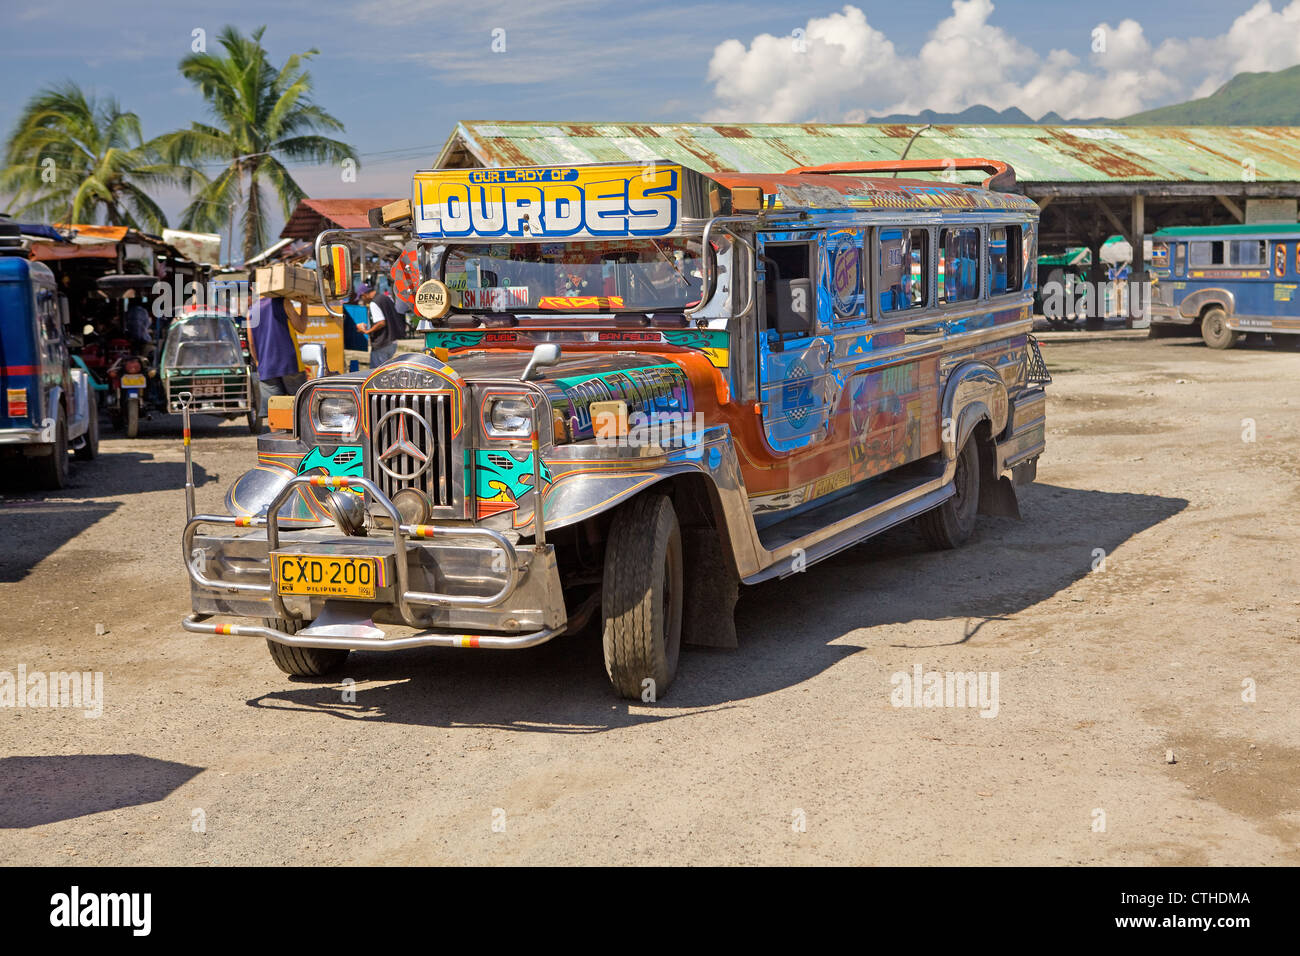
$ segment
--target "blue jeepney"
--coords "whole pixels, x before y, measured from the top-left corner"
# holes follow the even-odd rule
[[[1177,227],[1162,229],[1152,235],[1153,246],[1166,248],[1166,266],[1154,271],[1157,279],[1152,292],[1151,319],[1154,335],[1170,332],[1180,326],[1197,328],[1208,346],[1218,349],[1232,348],[1245,333],[1269,334],[1277,345],[1293,348],[1300,346],[1300,223],[1257,223],[1207,227]]]
[[[67,479],[69,449],[81,459],[94,458],[98,449],[97,409],[90,373],[71,363],[65,329],[66,300],[59,294],[54,275],[45,264],[28,260],[18,237],[11,232],[0,239],[0,391],[4,396],[0,414],[0,456],[29,458],[34,482],[47,489],[63,488]]]

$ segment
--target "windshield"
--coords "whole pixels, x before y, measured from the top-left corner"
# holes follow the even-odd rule
[[[450,289],[453,306],[466,311],[486,312],[555,311],[580,312],[615,311],[673,311],[699,304],[704,274],[699,239],[648,239],[570,243],[505,243],[449,247],[444,259],[443,280]]]
[[[169,368],[222,367],[238,367],[243,365],[242,351],[233,321],[227,316],[191,316],[175,320],[168,331],[164,353],[164,365]]]

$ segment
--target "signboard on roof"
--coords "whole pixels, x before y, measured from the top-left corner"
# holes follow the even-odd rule
[[[703,219],[729,209],[729,195],[725,189],[697,172],[674,164],[652,161],[643,163],[576,166],[438,170],[416,172],[413,191],[414,232],[422,238],[462,239],[579,239],[663,237],[678,234],[686,220]]]

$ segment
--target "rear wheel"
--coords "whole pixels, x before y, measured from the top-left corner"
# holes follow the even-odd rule
[[[66,417],[60,408],[56,425],[56,437],[51,449],[51,456],[41,460],[41,465],[38,470],[38,479],[40,487],[50,490],[58,490],[66,487],[68,467],[68,443]]]
[[[75,455],[78,460],[87,461],[92,460],[98,456],[99,434],[99,427],[98,420],[99,416],[97,398],[92,390],[88,399],[88,410],[89,416],[88,427],[83,445],[75,451]]]
[[[1201,333],[1205,344],[1211,348],[1221,350],[1232,348],[1239,340],[1241,334],[1228,328],[1226,312],[1221,308],[1215,307],[1210,309],[1204,314],[1201,324]]]
[[[608,677],[621,698],[654,700],[665,695],[676,674],[681,642],[683,595],[683,562],[680,530],[671,499],[659,494],[645,494],[624,505],[614,517],[606,547],[602,589],[603,653]]]
[[[320,677],[338,671],[351,653],[346,649],[295,647],[267,639],[267,644],[272,660],[281,671],[292,676],[307,677]],[[290,634],[297,633],[298,624],[281,619],[264,619],[265,625]]]
[[[127,399],[124,412],[124,425],[126,437],[130,439],[138,437],[140,405],[140,399],[136,397]]]
[[[978,509],[980,486],[979,457],[976,439],[969,438],[957,457],[954,478],[954,494],[938,507],[918,517],[917,525],[927,543],[933,548],[942,550],[956,548],[968,540],[974,530]]]

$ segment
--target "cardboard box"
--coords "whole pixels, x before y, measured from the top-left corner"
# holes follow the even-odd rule
[[[321,301],[317,292],[316,275],[315,271],[297,265],[286,263],[279,263],[268,267],[261,267],[256,270],[256,286],[259,295],[286,297],[296,301],[308,303],[317,303]]]

